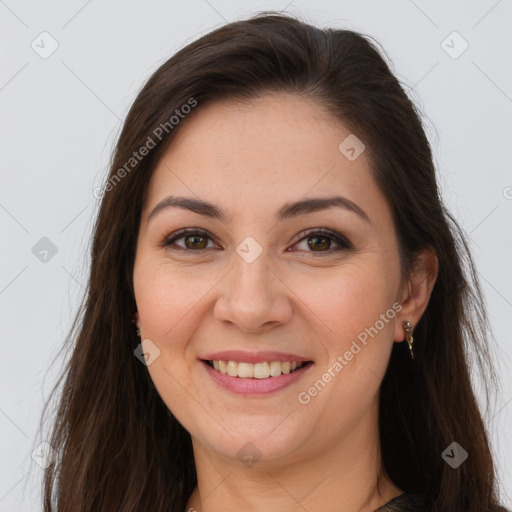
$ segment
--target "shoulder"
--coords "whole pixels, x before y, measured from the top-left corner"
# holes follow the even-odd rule
[[[431,512],[433,505],[433,503],[431,499],[425,496],[411,493],[405,493],[394,498],[384,505],[376,510],[375,512]]]
[[[405,493],[396,497],[373,512],[433,512],[437,510],[434,506],[433,500],[426,496],[412,493]],[[512,512],[511,510],[501,506],[493,507],[490,512]]]

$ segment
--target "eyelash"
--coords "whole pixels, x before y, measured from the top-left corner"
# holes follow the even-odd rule
[[[331,230],[323,228],[312,230],[304,230],[297,236],[302,237],[293,245],[295,245],[301,242],[305,239],[319,236],[328,238],[335,242],[340,247],[324,251],[305,251],[314,255],[327,256],[342,250],[349,250],[353,249],[352,244],[343,236]],[[182,252],[194,252],[199,253],[207,250],[207,248],[194,250],[178,246],[170,247],[178,240],[192,236],[198,236],[212,240],[213,240],[209,233],[201,229],[194,228],[190,229],[186,229],[180,230],[166,238],[159,246]]]

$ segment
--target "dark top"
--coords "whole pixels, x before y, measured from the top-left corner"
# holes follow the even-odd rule
[[[433,500],[425,496],[409,493],[405,493],[394,498],[381,507],[380,507],[373,512],[431,512],[434,504]],[[497,506],[491,510],[495,512],[512,512],[512,510],[506,508],[502,506]]]
[[[430,512],[433,504],[431,500],[427,497],[409,493],[405,493],[394,498],[381,507],[374,511],[377,512]]]

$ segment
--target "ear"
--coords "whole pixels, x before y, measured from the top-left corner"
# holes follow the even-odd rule
[[[134,316],[134,320],[137,327],[140,327],[139,322],[139,316],[138,312],[135,312]]]
[[[395,326],[394,341],[399,342],[403,341],[406,337],[406,333],[402,325],[404,321],[410,321],[414,328],[421,318],[428,305],[438,274],[438,259],[434,248],[426,248],[417,255],[417,260],[414,269],[403,290],[400,302],[402,308],[397,316],[397,322]]]

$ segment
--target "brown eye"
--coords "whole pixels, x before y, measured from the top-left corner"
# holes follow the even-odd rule
[[[202,236],[196,235],[190,235],[188,236],[182,237],[185,241],[185,246],[190,249],[202,249],[206,248],[207,244],[207,238]]]
[[[307,253],[315,255],[327,256],[333,253],[353,248],[352,244],[343,236],[333,231],[325,229],[318,230],[311,232],[303,232],[298,236],[304,236],[295,246]],[[302,248],[299,244],[303,244]],[[334,242],[335,247],[332,246]]]
[[[325,249],[329,249],[331,244],[331,240],[330,238],[323,235],[322,236],[318,236],[308,237],[308,246],[312,249],[318,249],[322,250]]]
[[[295,246],[305,243],[306,247],[299,248],[304,252],[316,255],[329,255],[335,252],[353,248],[352,244],[343,236],[333,231],[322,229],[307,233],[304,232],[300,235],[305,235]],[[175,233],[165,240],[161,245],[177,251],[194,252],[201,252],[207,249],[217,247],[209,234],[201,230],[193,229],[186,229]],[[337,247],[332,247],[333,242]],[[211,241],[212,245],[208,246]]]
[[[182,230],[172,235],[161,244],[163,247],[167,247],[174,250],[192,252],[196,251],[197,252],[203,251],[212,247],[207,245],[209,242],[213,242],[210,236],[205,232],[194,229],[192,230]]]

